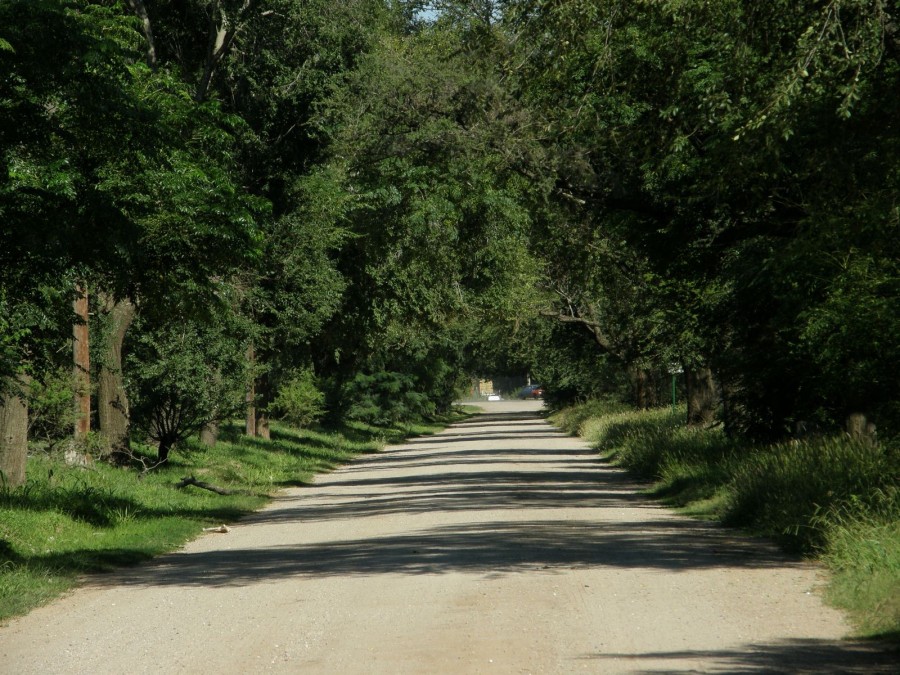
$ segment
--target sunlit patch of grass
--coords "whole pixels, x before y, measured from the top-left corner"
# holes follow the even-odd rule
[[[579,435],[590,440],[591,433],[596,433],[583,428],[586,423],[603,424],[605,420],[612,417],[618,413],[626,413],[630,411],[629,407],[616,401],[608,399],[592,400],[556,411],[549,418],[554,425],[569,433]]]
[[[824,511],[815,520],[816,524],[828,533],[823,557],[834,573],[828,591],[828,597],[835,604],[850,610],[864,636],[886,638],[900,642],[900,489],[895,487],[884,491],[876,491],[865,505],[859,499]]]
[[[0,564],[0,593],[2,593],[2,603],[0,607],[3,618],[22,614],[55,598],[67,591],[75,585],[76,580],[74,576],[57,574],[52,569],[35,565],[26,567],[5,562]]]

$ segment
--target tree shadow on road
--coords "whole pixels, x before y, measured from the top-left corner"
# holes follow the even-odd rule
[[[602,653],[583,657],[597,665],[597,672],[604,672],[613,668],[619,673],[625,663],[632,668],[631,672],[649,675],[698,672],[690,663],[704,662],[704,672],[725,673],[737,675],[750,675],[762,673],[789,673],[793,675],[809,675],[826,673],[843,674],[895,674],[900,671],[900,651],[882,643],[861,641],[835,641],[804,639],[790,639],[766,644],[747,644],[738,649],[710,650],[691,650],[634,654]],[[649,664],[654,661],[665,663],[665,667],[657,668]],[[672,667],[672,663],[684,662],[684,667]]]
[[[716,526],[673,516],[638,493],[638,486],[624,472],[599,462],[588,449],[549,447],[539,440],[520,449],[493,445],[458,450],[452,442],[442,452],[413,445],[409,451],[364,460],[370,471],[355,473],[347,469],[311,489],[296,490],[277,499],[273,507],[250,516],[239,526],[304,525],[334,521],[339,526],[331,532],[358,531],[361,519],[377,523],[386,516],[406,518],[401,534],[371,536],[265,547],[174,554],[124,576],[125,583],[156,585],[231,586],[295,576],[405,574],[440,574],[453,571],[492,573],[531,569],[549,570],[595,566],[681,570],[716,567],[768,567],[801,564],[800,559],[790,559],[766,542],[744,538]],[[441,514],[454,521],[422,529],[419,518],[425,514]],[[636,508],[627,519],[612,518],[609,514]],[[474,522],[460,521],[459,513],[478,512]],[[432,464],[442,459],[446,469],[435,470]]]
[[[648,569],[676,574],[697,569],[780,569],[807,565],[802,559],[789,557],[769,543],[748,538],[713,525],[674,516],[637,493],[640,486],[623,472],[599,462],[589,450],[551,448],[545,442],[546,426],[535,430],[534,443],[518,449],[505,444],[508,429],[486,435],[472,423],[472,432],[501,442],[486,448],[454,447],[452,437],[441,440],[449,446],[440,450],[429,440],[356,463],[311,489],[297,490],[277,500],[273,508],[250,516],[237,527],[297,524],[311,538],[330,532],[328,540],[228,549],[176,553],[115,574],[93,577],[91,585],[203,588],[240,587],[295,578],[374,577],[381,575],[436,575],[461,572],[492,577],[514,573],[560,574],[573,569],[608,568],[627,570]],[[715,672],[744,673],[777,672],[804,673],[818,672],[877,673],[897,672],[895,655],[880,648],[863,649],[854,643],[795,640],[738,649],[637,654],[594,654],[583,656],[603,672],[605,660],[625,661],[638,672],[688,672],[695,661],[716,662]],[[409,519],[393,532],[360,537],[360,519],[379,520],[390,515]],[[423,527],[419,518],[425,514],[444,513],[452,522]],[[621,520],[600,515],[636,507],[640,514]],[[685,663],[683,670],[653,670],[662,661]],[[339,527],[327,530],[317,525],[334,520]],[[473,438],[463,433],[458,440]]]
[[[657,569],[675,572],[707,568],[770,568],[804,564],[800,560],[788,561],[774,548],[731,536],[716,528],[686,528],[680,520],[663,519],[643,521],[636,532],[634,523],[596,523],[559,520],[454,524],[389,536],[344,539],[304,545],[280,545],[256,549],[236,549],[174,553],[141,568],[123,572],[106,581],[115,584],[158,586],[242,586],[263,581],[299,577],[395,574],[427,575],[458,571],[495,574],[529,570],[550,573],[580,568],[609,567],[624,569]]]

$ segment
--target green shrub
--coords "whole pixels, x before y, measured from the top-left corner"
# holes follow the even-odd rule
[[[274,412],[282,419],[290,424],[302,428],[307,427],[321,419],[325,413],[325,395],[317,386],[315,376],[311,370],[301,370],[280,387],[271,407]]]
[[[230,332],[229,326],[170,318],[166,324],[154,325],[149,322],[136,324],[134,341],[126,361],[132,426],[135,431],[157,442],[159,462],[167,461],[170,450],[212,421],[226,419],[242,410],[245,405],[245,394],[251,374],[246,357],[246,344]]]
[[[344,395],[351,403],[347,415],[349,419],[377,425],[390,425],[402,422],[414,421],[434,414],[435,406],[428,396],[416,390],[416,381],[412,376],[390,371],[380,371],[372,374],[359,373],[344,389]]]
[[[47,371],[31,382],[28,393],[29,435],[31,439],[52,445],[71,436],[77,415],[74,403],[75,388],[76,384],[71,367],[61,367]]]

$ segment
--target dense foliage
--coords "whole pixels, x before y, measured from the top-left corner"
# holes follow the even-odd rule
[[[294,0],[6,0],[0,7],[0,403],[10,411],[17,396],[33,401],[33,436],[54,444],[73,419],[64,398],[74,299],[87,288],[97,417],[110,449],[126,456],[129,437],[157,439],[162,460],[184,438],[229,416],[246,413],[248,433],[265,435],[270,415],[307,423],[351,418],[394,421],[445,410],[467,377],[532,373],[558,402],[605,395],[649,407],[666,395],[674,371],[692,423],[722,421],[727,435],[769,437],[841,428],[849,415],[865,416],[884,441],[897,437],[900,312],[900,32],[897,3],[874,0],[812,2],[564,0],[441,2]]]

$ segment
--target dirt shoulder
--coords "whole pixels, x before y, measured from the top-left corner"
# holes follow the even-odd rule
[[[208,672],[401,673],[852,672],[896,672],[897,654],[842,639],[849,629],[838,612],[822,604],[820,569],[726,530],[680,517],[644,499],[625,474],[598,461],[584,444],[553,429],[538,416],[540,402],[486,404],[484,414],[430,437],[424,437],[354,462],[319,479],[315,486],[284,491],[270,506],[222,534],[210,534],[145,566],[96,578],[70,596],[0,628],[0,662],[5,673],[181,673]]]

